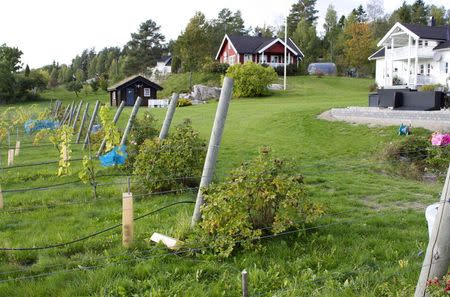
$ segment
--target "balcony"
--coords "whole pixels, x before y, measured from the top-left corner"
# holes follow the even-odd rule
[[[412,59],[414,59],[416,54],[416,50],[414,46],[411,47],[411,53],[408,46],[406,46],[402,47],[394,48],[393,53],[389,48],[387,52],[387,56],[389,59],[398,60],[407,60],[409,55]],[[433,58],[433,47],[429,46],[427,47],[419,47],[417,53],[418,58],[426,59],[430,59]]]

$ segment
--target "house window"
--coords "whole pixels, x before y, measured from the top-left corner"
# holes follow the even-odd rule
[[[423,45],[423,41],[421,40],[420,39],[418,45],[421,46]]]
[[[445,73],[448,74],[449,67],[449,63],[447,61],[445,64]]]
[[[222,62],[227,63],[228,63],[228,56],[226,51],[224,54],[224,61]]]
[[[427,64],[427,76],[430,76],[431,68],[431,64]]]
[[[428,41],[426,41],[428,40],[424,41],[424,46],[427,47],[428,45]]]
[[[250,54],[245,54],[244,57],[244,63],[254,60],[252,58],[252,55]]]
[[[229,63],[230,65],[234,65],[235,64],[235,60],[236,56],[232,55],[234,56],[230,56],[229,59]]]
[[[271,63],[280,63],[281,61],[279,56],[271,56]]]
[[[115,100],[116,100],[116,93],[114,90],[112,93],[112,99]]]
[[[261,54],[260,59],[260,63],[266,63],[267,61],[267,55],[265,55]]]
[[[149,88],[144,88],[144,97],[150,97],[151,95],[151,89]]]
[[[421,64],[420,67],[420,74],[423,75],[424,73],[424,64]]]

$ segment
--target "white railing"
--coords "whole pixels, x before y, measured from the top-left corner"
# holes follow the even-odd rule
[[[408,59],[408,57],[411,57],[411,59],[414,59],[416,55],[416,50],[414,46],[411,47],[411,52],[408,46],[405,46],[403,47],[394,48],[394,50],[388,49],[387,52],[387,56],[392,59],[397,60]],[[432,47],[419,47],[417,51],[417,54],[418,58],[432,58],[434,54],[433,49]]]
[[[284,63],[275,63],[265,62],[260,64],[265,64],[270,66],[274,68],[281,66],[284,66]],[[289,63],[288,64],[289,66]]]

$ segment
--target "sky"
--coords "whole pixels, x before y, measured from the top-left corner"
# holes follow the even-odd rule
[[[222,8],[228,8],[233,11],[241,10],[246,27],[268,25],[281,24],[290,6],[297,0],[230,0],[226,1],[212,0],[163,0],[130,0],[126,1],[112,0],[107,1],[85,0],[70,1],[66,0],[16,0],[1,2],[0,33],[0,44],[17,47],[23,52],[22,61],[24,65],[29,64],[31,68],[37,68],[49,64],[54,60],[60,63],[70,64],[72,59],[84,49],[89,48],[94,48],[98,51],[105,47],[114,46],[122,47],[130,38],[130,33],[138,31],[139,24],[151,18],[161,27],[161,32],[166,36],[166,40],[176,39],[196,11],[202,11],[208,19],[214,18]],[[317,0],[316,8],[319,12],[318,31],[322,31],[324,15],[329,4],[333,4],[339,16],[343,14],[348,15],[351,10],[361,4],[365,7],[367,0]],[[403,0],[384,0],[385,12],[391,12],[402,4]],[[449,7],[448,0],[429,0],[425,2]],[[411,4],[413,0],[406,0]]]

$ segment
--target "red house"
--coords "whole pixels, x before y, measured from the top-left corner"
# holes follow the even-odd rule
[[[231,36],[225,35],[225,36],[215,58],[222,63],[226,63],[231,65],[239,63],[243,63],[251,61],[256,63],[265,64],[275,67],[284,65],[284,49],[285,45],[284,40],[276,37],[271,38],[255,36]],[[298,46],[289,38],[287,44],[287,58],[288,64],[298,64],[298,62],[304,58],[304,55]]]

